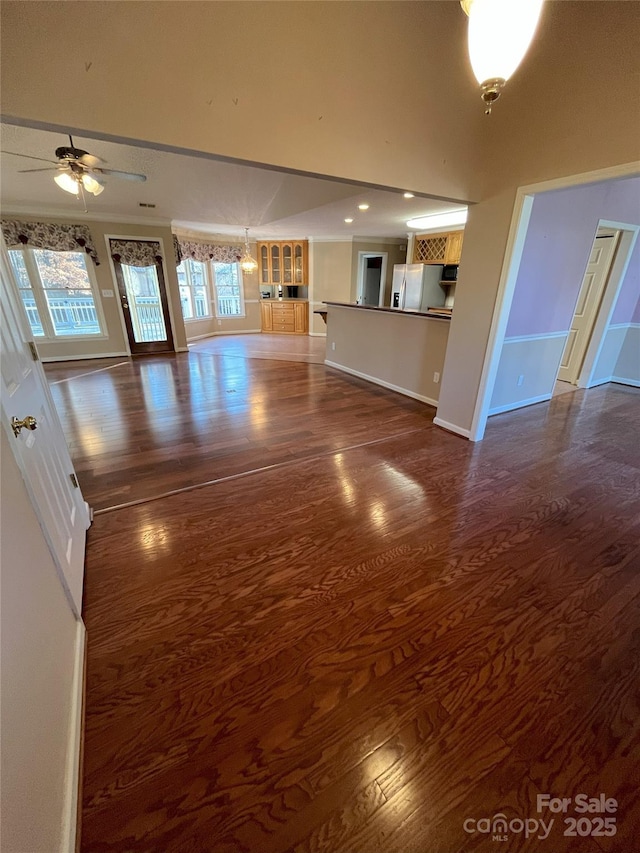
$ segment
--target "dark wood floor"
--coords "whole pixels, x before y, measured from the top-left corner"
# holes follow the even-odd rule
[[[346,382],[341,375],[318,364],[240,357],[235,350],[227,356],[201,349],[188,353],[108,362],[95,372],[98,362],[77,362],[47,366],[47,373],[86,501],[97,511],[246,472],[333,452],[363,443],[385,439],[432,424],[433,410],[412,400],[373,387],[363,381]]]
[[[158,360],[151,375],[140,367],[108,371],[118,412],[133,412],[135,398],[169,400],[176,388],[214,433],[219,418],[226,431],[250,430],[252,407],[259,425],[272,413],[261,457],[246,441],[247,469],[274,447],[290,464],[97,516],[89,534],[85,610],[89,638],[82,850],[193,853],[451,853],[470,850],[635,851],[640,835],[640,515],[639,390],[613,385],[561,396],[551,402],[492,419],[485,442],[475,446],[430,424],[433,410],[316,365],[270,366],[249,361],[241,377],[232,371],[235,403],[224,406],[225,382],[209,384],[198,368],[178,357],[174,365]],[[462,828],[467,818],[550,819],[535,810],[538,793],[616,797],[616,837],[566,837],[562,813],[545,841],[510,831],[506,844]],[[179,432],[173,404],[147,408],[139,445]],[[315,459],[284,453],[297,433],[314,447]],[[121,453],[113,462],[141,476],[134,453]],[[175,482],[160,467],[155,488]],[[90,492],[100,479],[80,467]],[[78,427],[77,459],[88,464]],[[217,471],[214,451],[203,464]],[[115,423],[110,401],[104,423]],[[203,412],[209,392],[214,409]],[[382,440],[356,447],[372,435]]]

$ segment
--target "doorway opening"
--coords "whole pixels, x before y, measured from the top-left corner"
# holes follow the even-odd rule
[[[386,279],[388,253],[375,253],[359,252],[357,300],[358,304],[376,307],[383,307],[385,299]]]

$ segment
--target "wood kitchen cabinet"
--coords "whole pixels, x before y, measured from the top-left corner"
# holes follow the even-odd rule
[[[428,264],[458,264],[460,260],[464,231],[454,231],[428,234],[424,235],[416,235],[414,245],[413,262]]]
[[[290,300],[262,300],[261,305],[261,324],[262,332],[284,334],[308,334],[308,300]]]
[[[258,242],[257,247],[259,262],[259,277],[261,285],[276,286],[303,286],[308,285],[308,240],[282,241]]]

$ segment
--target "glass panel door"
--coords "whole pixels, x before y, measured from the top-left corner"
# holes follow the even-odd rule
[[[291,285],[293,281],[292,270],[292,246],[289,244],[282,244],[282,255],[283,283]]]
[[[275,286],[281,284],[281,273],[280,250],[280,244],[271,244],[271,270],[272,282]]]
[[[170,326],[166,290],[160,265],[139,267],[115,262],[115,266],[124,318],[132,354],[169,351],[173,348],[169,338],[168,330]]]
[[[267,245],[262,244],[260,248],[261,276],[262,284],[267,285],[271,283],[269,271],[269,258]]]
[[[295,244],[294,249],[294,282],[296,285],[305,284],[303,280],[303,248],[301,244]]]

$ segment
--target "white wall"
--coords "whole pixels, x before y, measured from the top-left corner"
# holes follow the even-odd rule
[[[74,733],[71,729],[76,698],[74,677],[79,643],[83,640],[84,629],[72,613],[57,576],[56,569],[29,499],[5,431],[0,427],[2,461],[1,478],[1,607],[2,641],[1,646],[2,782],[1,805],[2,853],[53,853],[68,849],[66,817],[73,813],[67,800],[68,769],[74,757]]]

